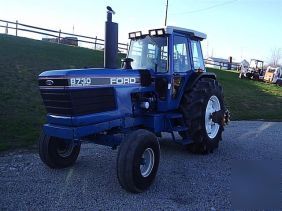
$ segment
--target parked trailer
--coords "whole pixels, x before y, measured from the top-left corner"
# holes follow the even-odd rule
[[[113,10],[108,6],[106,28],[106,39],[104,68],[54,70],[41,73],[38,80],[41,93],[47,112],[47,122],[43,127],[43,132],[39,142],[39,152],[41,160],[48,166],[52,168],[63,168],[73,165],[79,154],[82,140],[87,140],[97,144],[107,145],[115,148],[119,147],[117,159],[117,175],[120,185],[127,191],[136,193],[145,191],[152,184],[157,173],[160,157],[159,138],[162,132],[169,132],[172,136],[172,140],[186,146],[192,151],[198,153],[209,153],[217,148],[222,137],[224,126],[229,121],[229,113],[226,108],[223,99],[223,88],[216,79],[215,74],[206,72],[203,59],[200,41],[206,38],[205,34],[192,30],[170,26],[154,29],[144,32],[140,31],[129,33],[131,43],[127,58],[122,60],[123,68],[116,68],[118,24],[112,22]],[[174,139],[176,131],[182,136],[182,140]]]

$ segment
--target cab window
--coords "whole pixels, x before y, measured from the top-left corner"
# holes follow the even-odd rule
[[[192,40],[191,42],[191,46],[192,50],[193,58],[194,69],[196,70],[198,69],[205,70],[204,62],[202,53],[200,43],[199,41]]]
[[[174,36],[173,55],[173,60],[174,72],[185,72],[191,69],[191,66],[189,60],[189,55],[187,38],[180,36],[176,36],[178,35]]]
[[[131,41],[128,57],[133,59],[132,65],[133,69],[151,69],[156,71],[157,72],[164,73],[168,71],[168,40],[167,36],[155,37],[151,37],[147,35],[147,36],[134,40]]]

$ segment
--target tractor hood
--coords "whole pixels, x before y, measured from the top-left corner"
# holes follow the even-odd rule
[[[126,116],[132,115],[132,105],[131,94],[134,93],[153,91],[152,81],[150,72],[146,70],[118,69],[112,69],[95,68],[91,69],[79,69],[57,70],[45,71],[39,75],[39,86],[42,98],[48,114],[47,118],[49,124],[76,126],[86,125],[120,118]]]
[[[42,89],[43,87],[48,88],[52,88],[67,87],[71,88],[91,87],[99,86],[99,87],[103,86],[110,87],[108,86],[131,85],[141,85],[141,77],[145,74],[148,81],[148,75],[151,75],[148,70],[116,69],[92,68],[90,69],[75,69],[57,70],[45,71],[39,75],[39,85]]]

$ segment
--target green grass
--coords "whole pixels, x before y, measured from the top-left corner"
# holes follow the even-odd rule
[[[8,149],[31,146],[35,144],[40,132],[42,124],[45,122],[45,112],[39,92],[37,82],[37,76],[44,70],[73,68],[94,67],[99,67],[103,66],[103,52],[77,47],[66,46],[23,38],[4,35],[0,35],[0,151]],[[238,73],[209,69],[218,75],[218,78],[224,87],[226,103],[231,111],[233,120],[252,119],[282,120],[282,87],[248,80],[238,80]]]
[[[208,71],[216,73],[220,82],[223,86],[224,90],[225,99],[227,106],[231,112],[232,120],[267,120],[282,121],[282,87],[272,84],[255,81],[251,80],[243,79],[238,79],[238,72],[232,71],[226,71],[214,69],[208,69]]]
[[[93,67],[103,67],[103,52],[83,48],[59,45],[54,43],[50,43],[23,38],[13,37],[15,36],[0,35],[0,151],[7,149],[30,146],[35,143],[40,131],[40,129],[45,120],[45,111],[40,96],[37,83],[37,76],[45,70],[74,68]]]

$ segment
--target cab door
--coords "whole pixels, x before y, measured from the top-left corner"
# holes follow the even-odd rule
[[[206,71],[205,68],[203,56],[200,41],[198,40],[191,40],[191,49],[193,61],[193,70],[197,72],[199,71],[204,72]]]
[[[174,109],[178,108],[179,103],[181,99],[183,91],[184,91],[184,86],[186,83],[188,76],[188,75],[192,73],[192,69],[190,53],[189,49],[189,40],[186,36],[179,34],[175,34],[173,38],[173,54],[171,72],[171,79],[170,100],[170,109]]]

